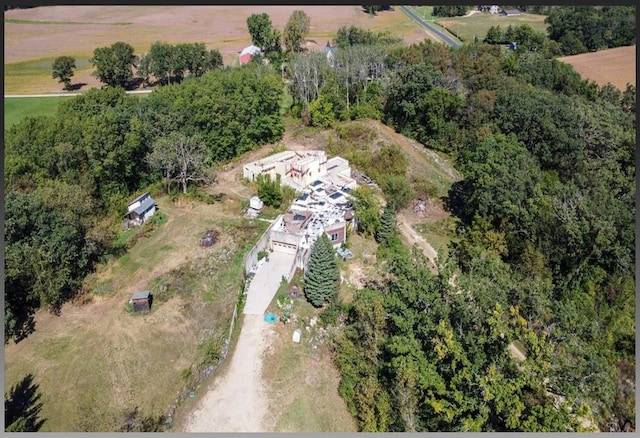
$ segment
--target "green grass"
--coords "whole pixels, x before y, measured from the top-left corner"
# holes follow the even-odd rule
[[[51,75],[53,63],[57,57],[48,57],[39,59],[14,63],[5,64],[5,76],[29,76],[46,74],[49,78]],[[84,57],[76,57],[72,55],[68,55],[75,58],[76,70],[81,70],[90,67],[91,65],[88,58]]]
[[[49,21],[16,19],[10,18],[5,18],[4,23],[22,24],[51,25],[129,25],[134,24],[131,22],[121,22],[109,23],[87,22],[61,21]]]
[[[506,17],[499,14],[490,15],[490,14],[481,13],[466,17],[439,17],[435,22],[458,36],[458,38],[465,42],[472,42],[476,35],[481,42],[486,36],[487,32],[491,26],[500,26],[504,31],[509,25],[518,26],[527,23],[536,31],[547,34],[547,26],[544,22],[546,16],[540,15],[523,13],[518,16]]]
[[[67,97],[36,97],[14,98],[4,98],[4,127],[8,128],[18,123],[27,117],[50,116],[55,115],[59,103],[64,100],[72,98],[72,96]]]
[[[412,227],[428,242],[429,242],[442,258],[448,254],[448,246],[454,235],[454,224],[453,219],[449,218],[437,220],[429,219]]]

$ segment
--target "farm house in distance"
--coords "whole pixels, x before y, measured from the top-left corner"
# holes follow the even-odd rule
[[[125,215],[125,219],[128,219],[127,226],[130,222],[134,225],[141,225],[146,222],[149,218],[155,214],[156,208],[156,203],[151,196],[149,191],[129,202],[127,215]]]

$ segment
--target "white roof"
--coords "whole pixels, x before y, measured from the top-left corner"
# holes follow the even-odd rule
[[[259,47],[252,45],[246,47],[241,51],[240,56],[242,56],[248,53],[250,53],[253,55],[259,54],[261,53],[261,49]]]

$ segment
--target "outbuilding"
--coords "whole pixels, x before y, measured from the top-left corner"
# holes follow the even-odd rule
[[[139,292],[135,292],[130,299],[130,303],[133,304],[133,308],[134,312],[149,312],[150,310],[152,299],[151,295],[149,291],[141,291]]]
[[[503,10],[502,13],[503,16],[516,16],[521,15],[521,11],[516,9],[510,9],[506,10]]]
[[[124,216],[136,225],[140,225],[147,221],[150,217],[154,215],[156,210],[156,203],[152,197],[151,197],[149,191],[129,202],[128,209],[128,213]]]

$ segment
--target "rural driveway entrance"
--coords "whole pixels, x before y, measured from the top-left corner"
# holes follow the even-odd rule
[[[269,254],[269,262],[264,262],[258,269],[249,286],[247,293],[247,297],[244,309],[244,314],[253,315],[263,315],[280,285],[282,276],[288,275],[295,260],[295,255],[291,254],[287,254],[276,251]]]

